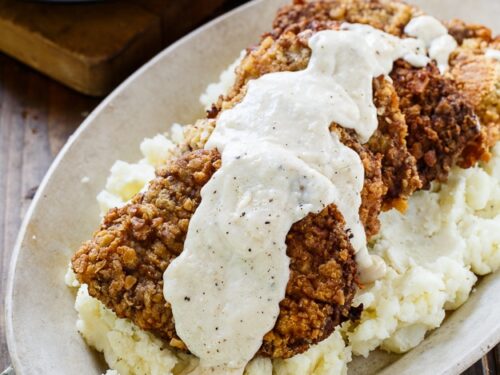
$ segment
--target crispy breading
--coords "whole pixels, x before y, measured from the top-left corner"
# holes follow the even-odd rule
[[[116,313],[120,317],[130,319],[140,327],[152,332],[178,346],[181,342],[176,336],[171,310],[163,297],[163,272],[174,258],[182,252],[189,221],[200,201],[200,190],[220,166],[220,155],[215,151],[200,150],[185,155],[157,169],[157,175],[145,193],[137,195],[124,207],[111,209],[105,216],[99,230],[77,251],[72,260],[73,268],[79,281],[88,285],[89,294],[97,298]]]
[[[470,25],[458,20],[454,20],[448,24],[451,33],[459,41],[460,45],[450,56],[450,71],[448,75],[453,80],[463,96],[472,107],[479,118],[481,125],[481,132],[474,141],[468,144],[460,162],[460,166],[467,167],[473,165],[476,160],[488,160],[491,156],[489,150],[500,138],[500,64],[497,60],[484,56],[488,48],[500,50],[500,38],[493,39],[489,29],[480,25]]]
[[[421,187],[416,166],[416,161],[409,151],[406,146],[407,125],[399,108],[399,101],[393,86],[386,80],[381,77],[374,80],[374,102],[377,108],[379,125],[378,129],[366,145],[361,145],[353,134],[349,146],[357,151],[361,158],[367,172],[363,193],[369,200],[364,200],[360,213],[369,237],[378,231],[378,215],[382,206],[386,209],[393,207],[404,209],[406,199],[416,190]],[[275,40],[269,36],[264,39],[261,44],[248,54],[237,69],[236,82],[228,95],[220,99],[210,112],[210,116],[216,116],[220,110],[228,109],[240,101],[245,91],[246,84],[250,79],[254,79],[264,74],[282,71],[292,71],[307,68],[311,52],[307,43],[312,32],[305,31],[297,35],[289,31],[282,34]],[[339,24],[330,24],[335,30]],[[383,183],[381,187],[380,178],[374,176],[381,176]],[[315,25],[321,28],[319,23]],[[372,206],[368,210],[367,205]]]
[[[352,309],[351,305],[356,289],[356,265],[348,234],[345,230],[343,217],[333,204],[318,213],[309,215],[293,225],[286,238],[287,254],[290,258],[290,277],[286,290],[286,297],[280,304],[280,313],[274,329],[265,335],[260,353],[275,358],[287,358],[307,350],[311,345],[328,337],[337,325],[348,319],[357,317],[360,309]]]
[[[415,12],[415,8],[402,2],[397,1],[375,0],[323,0],[317,1],[299,0],[295,0],[293,4],[282,7],[279,11],[274,21],[272,34],[277,36],[286,31],[291,31],[295,33],[308,29],[317,29],[317,25],[322,23],[325,24],[336,21],[367,24],[394,35],[401,36],[405,26],[410,20]]]
[[[155,178],[146,192],[137,195],[124,207],[110,210],[104,218],[100,228],[76,253],[72,260],[73,268],[79,281],[88,285],[89,293],[114,311],[119,317],[130,319],[141,328],[152,332],[169,342],[171,346],[184,350],[185,346],[176,334],[171,308],[163,296],[163,273],[173,259],[182,251],[189,221],[200,202],[200,190],[220,166],[220,156],[217,151],[196,150],[186,153],[159,169]],[[326,338],[336,326],[350,317],[351,304],[356,287],[356,268],[354,252],[345,229],[343,217],[333,204],[318,213],[309,215],[293,225],[286,238],[287,254],[290,258],[290,275],[285,298],[280,304],[280,313],[274,329],[265,336],[259,353],[278,358],[287,358]]]
[[[386,194],[387,189],[382,180],[382,166],[381,162],[382,156],[379,154],[375,154],[368,148],[357,141],[354,131],[345,129],[336,124],[332,124],[330,130],[337,133],[342,143],[357,152],[362,162],[365,171],[363,188],[361,192],[361,205],[359,211],[360,219],[364,227],[366,235],[369,238],[379,232],[380,223],[378,217],[380,213],[382,204],[382,197]]]
[[[450,35],[456,40],[459,45],[462,45],[466,39],[480,39],[484,41],[488,42],[492,40],[492,34],[490,29],[482,25],[476,24],[468,24],[461,20],[457,19],[453,19],[443,23],[447,28]]]
[[[459,159],[466,146],[475,140],[480,131],[479,122],[472,108],[458,91],[452,81],[442,76],[434,63],[429,64],[423,68],[415,68],[405,61],[397,60],[390,75],[400,100],[400,107],[405,117],[408,128],[407,144],[410,151],[417,160],[417,168],[424,188],[428,188],[433,180],[445,181],[451,168]]]
[[[382,178],[386,191],[383,197],[383,209],[387,210],[393,207],[403,211],[406,207],[406,200],[414,191],[422,187],[415,157],[408,151],[406,139],[408,135],[408,129],[405,117],[400,108],[399,98],[393,84],[383,77],[379,77],[373,80],[374,90],[374,103],[377,109],[378,119],[378,128],[368,142],[367,146],[375,155],[381,155]]]

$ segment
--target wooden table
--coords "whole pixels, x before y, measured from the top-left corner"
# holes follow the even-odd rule
[[[0,270],[0,333],[0,371],[9,366],[9,357],[5,340],[4,307],[5,284],[9,266],[11,253],[22,218],[34,195],[40,182],[55,156],[69,137],[88,114],[98,104],[100,100],[84,96],[74,92],[9,58],[0,54]],[[463,374],[470,375],[493,375],[500,374],[500,344]]]

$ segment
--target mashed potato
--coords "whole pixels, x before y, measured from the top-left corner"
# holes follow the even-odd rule
[[[383,257],[389,267],[386,276],[366,288],[357,295],[355,302],[365,307],[359,324],[350,327],[345,331],[353,353],[367,356],[369,352],[379,346],[386,350],[399,353],[405,352],[419,344],[428,330],[439,327],[445,316],[445,310],[455,309],[465,302],[477,278],[474,274],[483,275],[494,271],[500,267],[500,186],[500,144],[493,149],[493,158],[489,163],[465,170],[454,168],[447,183],[440,186],[436,185],[431,191],[419,191],[410,198],[408,210],[404,215],[394,210],[381,214],[381,230],[374,242],[372,251]]]
[[[390,352],[403,353],[418,345],[428,331],[439,327],[445,316],[445,311],[456,309],[467,300],[478,275],[483,275],[496,271],[500,265],[500,145],[496,145],[491,162],[465,170],[454,168],[446,184],[435,184],[431,190],[418,192],[411,197],[406,215],[394,210],[381,214],[381,231],[369,246],[387,262],[388,270],[384,278],[366,286],[355,298],[355,304],[363,304],[364,310],[359,322],[345,324],[327,339],[302,354],[286,360],[253,359],[244,372],[248,375],[271,375],[346,374],[352,354],[367,356],[369,352],[379,347]],[[120,319],[97,300],[89,296],[86,285],[79,286],[71,271],[66,276],[66,284],[79,288],[75,305],[78,315],[77,328],[89,345],[102,352],[110,368],[106,375],[151,374],[184,374],[197,365],[194,357],[173,351],[153,335],[141,330],[128,320]],[[142,142],[141,149],[144,158],[134,165],[118,160],[113,167],[105,188],[97,197],[102,215],[111,207],[121,206],[135,194],[143,189],[154,176],[154,167],[163,162],[171,155],[174,144],[162,134]],[[230,87],[234,79],[233,71],[237,61],[221,75],[219,83],[210,85],[200,99],[204,106],[208,106]],[[171,132],[174,143],[182,142],[182,128],[176,124]]]
[[[171,373],[178,361],[174,353],[164,347],[163,342],[152,335],[142,330],[127,320],[123,319],[118,319],[112,311],[106,308],[97,300],[89,296],[86,284],[82,285],[78,292],[75,307],[79,314],[79,318],[77,322],[77,328],[88,344],[104,354],[105,359],[109,366],[115,370],[121,375],[138,374],[164,375]]]
[[[213,103],[216,103],[220,95],[229,91],[235,79],[235,70],[236,68],[244,57],[246,53],[246,50],[242,50],[239,57],[225,70],[220,74],[218,82],[209,84],[206,89],[204,93],[201,95],[199,100],[205,109],[209,109]]]
[[[147,332],[142,330],[126,319],[120,319],[112,311],[108,309],[98,300],[88,295],[87,285],[81,285],[78,290],[75,305],[78,314],[77,329],[84,338],[87,344],[102,352],[107,363],[113,370],[108,371],[105,375],[117,375],[148,374],[153,375],[184,374],[195,367],[197,363],[196,358],[169,349],[162,340]],[[346,363],[351,360],[351,350],[347,348],[339,331],[335,331],[330,337],[305,353],[287,360],[277,360],[273,362],[266,358],[259,357],[252,360],[245,371],[245,375],[270,375],[274,373],[279,375],[304,374],[313,374],[325,375],[333,373],[343,375],[347,373]],[[68,285],[74,286],[74,274],[69,270],[66,279]]]
[[[115,162],[111,168],[109,176],[106,183],[105,189],[97,195],[97,199],[101,214],[104,215],[110,208],[122,206],[138,192],[144,188],[150,180],[154,178],[155,167],[166,161],[170,156],[175,144],[163,134],[159,134],[154,137],[144,139],[140,146],[140,150],[144,157],[138,163],[129,163],[119,160]],[[172,132],[178,139],[180,125],[174,124]]]

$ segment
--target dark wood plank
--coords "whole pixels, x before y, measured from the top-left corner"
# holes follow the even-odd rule
[[[167,44],[176,40],[220,11],[224,3],[234,6],[239,2],[228,0],[135,0],[85,3],[79,4],[59,4],[11,0],[0,0],[0,50],[79,91],[90,95],[101,96],[106,94],[128,75]]]
[[[478,361],[472,366],[461,375],[483,375],[483,369],[481,361]]]
[[[3,194],[1,204],[2,227],[0,234],[2,238],[1,279],[0,293],[4,296],[5,284],[10,258],[10,253],[19,224],[21,205],[20,195],[22,182],[20,175],[22,164],[22,155],[24,132],[24,128],[21,124],[23,107],[16,99],[16,94],[26,89],[27,77],[16,78],[19,66],[8,64],[3,60],[1,65],[2,85],[2,101],[0,117],[0,137],[3,142],[1,151],[2,161],[0,168],[1,175],[6,177],[1,179],[3,188],[2,189]],[[7,364],[7,358],[3,355],[7,353],[4,335],[4,307],[3,303],[0,307],[0,327],[2,331],[2,337],[0,345],[2,367]]]
[[[159,16],[143,9],[139,6],[122,2],[99,2],[88,4],[55,4],[9,0],[0,0],[0,50],[77,90],[90,95],[101,96],[106,94],[127,76],[162,48],[161,21]]]
[[[40,182],[54,157],[88,112],[97,105],[98,100],[80,95],[56,83],[7,57],[0,55],[0,177],[0,239],[0,297],[2,301],[0,305],[0,371],[9,364],[5,335],[3,298],[11,253],[22,218],[32,199]]]
[[[170,43],[176,40],[208,19],[213,17],[221,8],[224,2],[234,7],[234,1],[222,0],[178,0],[174,1],[154,0],[127,0],[130,2],[147,10],[156,15],[160,16],[162,28],[162,40],[165,45]]]
[[[63,88],[56,83],[52,82],[49,87],[48,91],[49,99],[48,126],[47,126],[50,151],[54,158],[70,136],[90,112],[99,102],[99,100],[89,98],[78,94],[69,90],[65,90],[64,96],[61,92]]]
[[[493,349],[494,360],[496,372],[496,374],[500,374],[500,344]]]
[[[500,373],[500,369],[498,367],[496,363],[495,352],[495,350],[498,349],[498,345],[497,348],[493,348],[483,359],[483,367],[484,367],[488,370],[488,375],[496,375]],[[484,361],[484,358],[485,358],[487,363],[485,365]]]

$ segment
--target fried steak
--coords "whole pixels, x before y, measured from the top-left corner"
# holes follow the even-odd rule
[[[306,42],[315,31],[338,28],[341,22],[364,23],[398,36],[403,36],[405,26],[413,16],[421,14],[419,10],[398,1],[370,0],[333,0],[296,1],[278,12],[271,32],[263,36],[259,44],[249,49],[236,71],[236,81],[228,95],[220,98],[208,112],[208,116],[185,130],[185,142],[178,148],[178,155],[157,170],[156,177],[145,192],[138,194],[125,207],[110,209],[98,230],[73,256],[72,265],[79,281],[88,285],[90,295],[98,299],[122,318],[127,318],[181,350],[187,349],[176,334],[171,309],[163,296],[163,273],[171,261],[182,252],[190,219],[200,202],[200,190],[220,166],[220,156],[217,151],[202,149],[220,113],[237,104],[245,94],[247,82],[270,72],[302,70],[307,66],[311,52]],[[450,57],[450,71],[443,77],[433,62],[423,68],[415,68],[401,60],[396,61],[389,80],[381,76],[373,80],[373,95],[378,114],[379,128],[367,143],[361,145],[353,131],[332,123],[331,130],[338,133],[342,142],[358,153],[366,170],[360,214],[368,238],[376,234],[379,228],[378,213],[393,208],[404,211],[408,197],[416,190],[429,187],[432,181],[445,181],[451,167],[456,164],[467,168],[479,160],[488,160],[490,147],[499,139],[500,119],[500,63],[484,56],[486,48],[499,48],[500,43],[485,27],[454,21],[446,25],[460,46]],[[318,213],[311,214],[293,225],[286,239],[290,260],[290,275],[285,298],[280,304],[280,314],[273,330],[266,334],[259,353],[274,358],[287,358],[302,352],[329,336],[338,324],[359,315],[359,309],[350,306],[358,285],[353,249],[341,214],[333,204]]]

